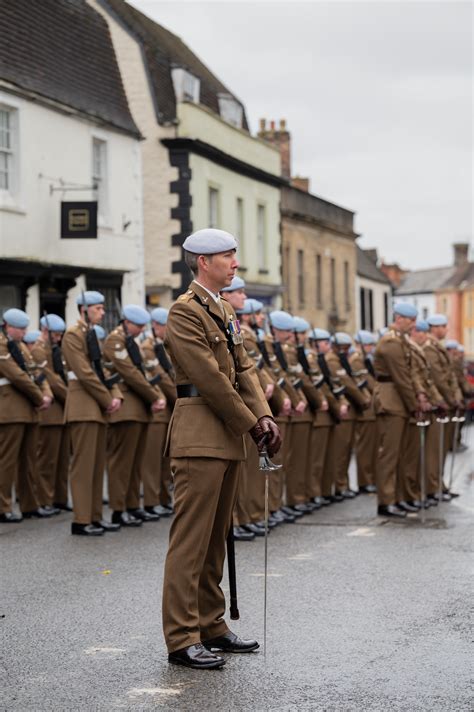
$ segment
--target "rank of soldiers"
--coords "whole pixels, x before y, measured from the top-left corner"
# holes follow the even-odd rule
[[[265,313],[263,303],[246,297],[244,280],[237,277],[220,293],[231,309],[226,331],[230,347],[242,344],[254,368],[269,407],[282,434],[283,446],[274,460],[283,467],[270,473],[268,527],[292,522],[323,507],[354,498],[359,493],[377,495],[378,515],[401,518],[457,496],[443,474],[446,453],[459,447],[466,400],[472,395],[463,365],[463,348],[455,341],[445,341],[448,319],[439,313],[418,321],[416,308],[404,303],[395,305],[393,323],[377,337],[364,329],[354,335],[311,327],[307,321],[283,311]],[[173,365],[166,348],[167,309],[157,308],[150,313],[139,305],[124,306],[120,323],[107,335],[100,325],[105,313],[103,294],[88,290],[77,297],[78,322],[69,328],[56,314],[43,314],[39,331],[28,331],[28,314],[16,308],[5,311],[0,339],[0,523],[19,523],[24,518],[48,518],[64,511],[73,511],[72,535],[98,536],[173,515],[172,482],[169,458],[164,455],[167,432],[177,397]],[[250,434],[245,435],[246,450],[234,510],[234,539],[248,541],[264,535],[264,479],[259,472],[259,453]],[[358,489],[350,488],[348,472],[352,452],[356,454]],[[103,518],[104,472],[107,476],[108,500],[112,514],[109,522]],[[14,507],[14,490],[21,514]]]

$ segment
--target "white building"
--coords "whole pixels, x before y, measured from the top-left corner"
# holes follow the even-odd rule
[[[76,297],[81,289],[97,289],[105,293],[109,312],[106,325],[110,328],[116,319],[115,300],[144,304],[143,243],[140,136],[130,114],[108,29],[101,16],[85,3],[71,3],[66,0],[42,0],[41,4],[20,0],[10,4],[0,26],[0,314],[11,305],[26,309],[35,328],[44,309],[63,315],[69,323],[77,318]],[[97,239],[75,237],[62,240],[61,201],[98,201]],[[16,51],[9,62],[1,62],[7,34]],[[78,213],[79,219],[89,220],[90,214]]]
[[[364,329],[371,331],[377,331],[390,324],[392,316],[392,306],[391,302],[392,288],[389,280],[377,265],[377,254],[375,250],[364,250],[357,246],[357,271],[355,283],[356,291],[356,316],[357,330]]]

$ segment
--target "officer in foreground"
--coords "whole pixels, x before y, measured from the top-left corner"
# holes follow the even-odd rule
[[[178,396],[168,435],[168,447],[175,490],[175,517],[171,526],[169,547],[165,567],[163,591],[163,625],[170,663],[201,669],[219,668],[225,664],[224,658],[211,651],[235,653],[251,652],[259,647],[255,640],[243,640],[229,630],[224,620],[225,600],[220,585],[222,579],[226,538],[231,527],[241,461],[246,458],[243,437],[249,431],[260,450],[267,444],[270,457],[281,445],[279,430],[272,417],[253,365],[246,354],[232,307],[219,297],[220,290],[230,284],[238,265],[236,254],[237,242],[233,236],[221,230],[205,229],[193,234],[184,241],[185,261],[196,277],[187,292],[180,297],[170,310],[167,327],[167,340],[176,376]]]

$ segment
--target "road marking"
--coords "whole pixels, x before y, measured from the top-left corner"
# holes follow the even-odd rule
[[[85,650],[84,649],[84,653],[88,655],[107,654],[113,655],[114,654],[121,654],[127,651],[123,648],[119,648],[100,646],[96,647],[92,647]]]
[[[183,691],[178,689],[172,688],[163,688],[157,687],[155,688],[133,688],[126,693],[128,697],[139,698],[137,697],[151,696],[162,695],[168,697],[179,696]]]
[[[371,536],[375,536],[375,532],[371,531],[370,528],[366,527],[362,527],[348,533],[347,536],[363,536],[367,537]]]
[[[296,561],[310,560],[313,558],[312,554],[306,553],[302,553],[291,557],[287,557],[288,560],[298,560]]]

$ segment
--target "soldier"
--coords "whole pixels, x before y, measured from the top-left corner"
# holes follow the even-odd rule
[[[62,346],[68,369],[68,389],[65,408],[65,423],[69,424],[72,449],[72,456],[70,472],[70,483],[73,502],[74,520],[70,528],[73,535],[98,536],[119,530],[121,526],[102,520],[102,498],[106,448],[106,417],[119,411],[122,401],[122,395],[113,379],[108,379],[104,373],[100,350],[94,325],[99,324],[104,315],[104,296],[96,291],[85,291],[76,300],[80,316],[75,326],[68,329],[63,337]]]
[[[176,389],[173,369],[164,345],[168,315],[168,309],[159,306],[151,312],[151,334],[145,338],[140,347],[144,356],[144,367],[150,380],[158,378],[157,383],[166,401],[166,407],[152,414],[152,422],[148,425],[145,448],[142,465],[142,479],[144,494],[144,508],[146,512],[154,513],[162,517],[168,517],[173,515],[173,508],[170,491],[172,482],[169,458],[163,454],[167,431],[176,399]]]
[[[141,526],[143,522],[158,521],[160,516],[155,512],[144,510],[140,505],[140,478],[148,428],[152,414],[165,410],[166,400],[162,392],[156,384],[158,379],[154,378],[152,383],[147,379],[139,346],[135,340],[140,334],[150,318],[149,313],[139,305],[128,305],[123,308],[123,317],[119,326],[110,333],[104,344],[104,356],[108,370],[120,377],[119,384],[123,402],[120,410],[110,415],[107,439],[107,464],[110,508],[112,509],[112,522],[127,527]],[[161,454],[157,450],[155,457]]]
[[[369,407],[357,414],[355,430],[355,449],[356,453],[358,486],[359,493],[372,494],[376,492],[375,479],[375,473],[377,450],[377,428],[376,417],[373,404],[373,394],[375,386],[375,373],[373,365],[373,353],[376,341],[374,335],[366,330],[360,330],[355,336],[354,340],[358,347],[348,359],[355,378],[366,379],[367,385],[364,391],[370,395]]]
[[[32,352],[36,343],[41,335],[40,330],[31,330],[26,333],[22,340],[27,347],[30,352]]]
[[[335,489],[334,496],[335,501],[341,501],[355,498],[356,492],[349,488],[348,471],[355,435],[355,428],[357,416],[370,407],[370,394],[366,387],[366,380],[361,377],[355,378],[349,363],[348,357],[352,342],[350,335],[343,332],[336,332],[332,338],[332,350],[326,355],[326,361],[332,378],[334,382],[344,387],[344,395],[348,402],[347,415],[333,431],[330,442],[330,452],[329,465]]]
[[[41,334],[32,351],[33,357],[38,365],[43,368],[53,393],[54,401],[48,410],[39,413],[38,462],[38,499],[43,508],[56,514],[62,510],[73,511],[68,505],[68,477],[70,453],[70,442],[68,429],[64,422],[64,410],[67,394],[67,367],[62,355],[60,345],[66,326],[62,318],[54,314],[47,314],[40,319]]]
[[[415,414],[420,407],[414,391],[411,372],[412,358],[407,336],[414,327],[417,311],[411,304],[399,303],[393,307],[394,322],[378,343],[375,351],[374,366],[377,381],[374,392],[374,405],[378,420],[378,431],[379,445],[377,463],[376,481],[379,515],[402,518],[406,516],[406,511],[396,506],[397,496],[397,473],[402,454],[402,444],[410,415]]]
[[[222,579],[226,538],[231,526],[241,460],[245,459],[243,435],[249,431],[261,451],[266,439],[270,456],[280,448],[280,436],[252,365],[245,352],[233,310],[219,295],[221,289],[230,284],[238,265],[235,255],[237,243],[233,236],[221,230],[207,229],[193,234],[184,241],[185,261],[195,275],[195,279],[170,310],[167,329],[167,338],[176,375],[178,397],[169,430],[168,445],[174,482],[176,515],[171,526],[169,548],[166,560],[163,593],[163,625],[170,663],[201,669],[222,667],[226,660],[210,651],[249,652],[258,648],[257,641],[243,640],[229,630],[224,620],[225,602],[220,583]]]
[[[3,314],[4,325],[0,337],[0,523],[18,523],[22,521],[22,517],[12,512],[12,485],[17,482],[17,493],[23,517],[49,517],[52,512],[47,512],[38,506],[35,491],[36,456],[38,411],[45,411],[52,405],[52,393],[43,372],[37,367],[27,347],[22,341],[30,319],[24,311],[12,307]]]
[[[457,348],[450,351],[450,355],[452,360],[453,366],[460,390],[463,397],[463,405],[466,407],[469,401],[474,395],[474,391],[467,377],[464,361],[464,348],[462,344],[457,344]],[[466,445],[462,443],[462,429],[465,423],[464,419],[459,425],[457,447],[457,451],[463,451],[467,449]]]

